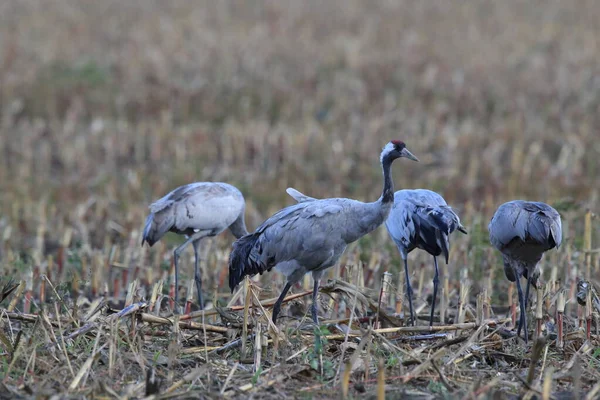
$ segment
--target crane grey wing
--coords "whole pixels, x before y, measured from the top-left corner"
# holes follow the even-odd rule
[[[439,194],[430,190],[426,189],[414,189],[410,190],[402,190],[397,192],[405,199],[420,204],[431,206],[446,206],[447,204],[444,198]]]
[[[390,236],[396,244],[405,248],[405,252],[411,250],[413,246],[415,236],[417,232],[417,228],[413,220],[412,215],[416,207],[412,203],[404,201],[399,202],[395,202],[390,214],[385,222],[386,227]]]
[[[306,195],[291,187],[286,189],[287,194],[290,196],[295,200],[300,203],[302,202],[311,201],[317,200],[317,199]]]
[[[246,275],[260,274],[271,269],[281,262],[288,261],[293,259],[302,264],[318,267],[321,258],[326,259],[331,256],[326,248],[331,244],[333,230],[339,225],[340,221],[335,221],[331,218],[343,210],[343,206],[336,201],[316,200],[317,201],[298,203],[281,210],[268,219],[252,233],[239,239],[234,243],[229,264],[229,284],[232,291]]]
[[[528,202],[523,205],[523,209],[529,213],[529,220],[526,227],[526,237],[538,243],[546,245],[551,248],[560,246],[562,239],[562,227],[560,215],[556,210],[544,203],[536,202]]]
[[[522,215],[522,211],[520,208],[505,202],[496,212],[488,225],[489,237],[493,246],[500,250],[511,242],[516,237],[524,240],[525,236],[526,216]]]
[[[457,229],[466,232],[457,215],[445,202],[441,196],[427,190],[407,190],[397,192],[395,203],[386,223],[389,234],[399,247],[404,256],[415,247],[419,247],[431,254],[436,256],[443,253],[447,263],[449,252],[449,235]],[[434,204],[425,203],[427,201]]]
[[[180,186],[160,199],[150,205],[150,214],[146,220],[142,242],[147,241],[151,246],[163,236],[166,232],[171,231],[182,234],[189,234],[197,230],[210,230],[215,234],[225,229],[233,223],[245,209],[245,202],[243,196],[239,190],[233,186],[223,182],[197,182],[191,184]]]
[[[241,192],[233,186],[222,182],[197,182],[178,187],[174,190],[150,205],[150,212],[157,213],[175,204],[183,203],[193,197],[196,202],[204,202],[216,198],[230,196],[243,199]]]
[[[504,204],[497,210],[488,227],[490,235],[490,241],[497,248],[501,250],[510,244],[513,240],[518,239],[524,243],[530,243],[542,245],[548,249],[559,246],[562,241],[562,229],[560,215],[551,207],[543,203],[534,202],[512,201]]]

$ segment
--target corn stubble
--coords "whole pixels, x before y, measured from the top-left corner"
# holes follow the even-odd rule
[[[0,371],[2,389],[13,395],[144,397],[165,398],[179,396],[358,398],[366,392],[376,398],[432,395],[478,399],[503,391],[525,397],[560,398],[563,392],[579,391],[583,398],[595,398],[600,392],[598,337],[600,263],[597,177],[599,173],[597,90],[587,77],[598,75],[598,6],[582,0],[572,10],[560,3],[547,5],[549,15],[578,14],[576,27],[560,18],[546,20],[528,4],[501,2],[482,14],[477,2],[411,4],[328,2],[322,9],[300,6],[290,9],[266,2],[229,6],[218,1],[205,7],[159,2],[125,5],[120,2],[74,4],[60,0],[44,8],[25,2],[11,2],[0,15],[0,100],[2,107],[0,130]],[[231,237],[207,238],[201,254],[208,309],[201,311],[194,305],[191,253],[182,257],[182,287],[174,288],[171,251],[176,240],[157,243],[152,249],[138,246],[149,200],[182,184],[201,180],[228,181],[241,189],[247,199],[246,220],[251,228],[291,201],[284,191],[290,185],[314,197],[343,196],[372,201],[379,190],[378,170],[371,161],[380,144],[397,137],[411,144],[423,163],[393,171],[397,188],[423,187],[439,191],[458,209],[470,235],[453,237],[449,265],[441,267],[442,288],[433,327],[427,326],[432,274],[425,256],[415,253],[413,277],[418,326],[405,326],[407,306],[401,259],[382,228],[349,247],[338,265],[327,272],[319,298],[319,351],[315,351],[315,329],[310,323],[310,279],[286,297],[277,327],[271,323],[271,309],[284,280],[277,273],[249,279],[233,295],[225,288]],[[501,260],[489,248],[486,226],[496,205],[515,197],[549,201],[563,216],[564,246],[543,259],[541,282],[528,304],[534,342],[527,348],[512,330],[518,320],[515,287],[504,278]],[[186,300],[183,315],[172,315],[175,290]],[[495,26],[514,26],[500,36]]]

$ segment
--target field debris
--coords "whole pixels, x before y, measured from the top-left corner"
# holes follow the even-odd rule
[[[600,8],[595,1],[547,2],[541,12],[539,2],[472,0],[457,2],[330,1],[324,2],[184,2],[107,0],[91,2],[29,0],[1,3],[0,10],[0,398],[49,399],[291,398],[526,399],[600,398],[600,189],[599,36]],[[406,284],[401,257],[383,227],[349,245],[337,264],[324,273],[318,299],[319,327],[310,320],[312,281],[308,275],[286,296],[276,325],[271,311],[284,282],[277,271],[247,279],[231,294],[227,286],[232,237],[227,233],[201,240],[199,252],[205,310],[196,305],[192,251],[181,253],[179,288],[174,281],[173,249],[181,240],[169,234],[151,248],[140,245],[149,202],[179,186],[197,181],[223,181],[237,186],[246,198],[245,221],[251,231],[277,210],[294,202],[285,191],[289,186],[316,198],[345,197],[374,202],[381,192],[380,169],[372,161],[390,139],[403,139],[420,159],[419,165],[394,165],[392,172],[395,188],[425,188],[437,191],[455,208],[469,234],[453,236],[447,264],[440,262],[438,299],[431,328],[433,259],[416,251],[409,256],[416,326],[408,326]],[[505,279],[501,257],[490,247],[488,224],[497,205],[516,198],[545,201],[562,215],[563,244],[540,260],[541,274],[527,306],[528,345],[515,335],[519,312],[516,286]]]
[[[306,374],[334,380],[333,387],[318,387],[325,393],[341,384],[342,393],[350,393],[350,384],[372,386],[379,397],[385,392],[387,384],[399,380],[405,384],[426,379],[440,383],[448,394],[480,395],[494,389],[517,390],[539,394],[548,393],[549,378],[559,382],[578,373],[580,382],[592,382],[593,375],[583,376],[577,360],[593,357],[592,348],[600,339],[594,334],[587,341],[583,332],[579,335],[577,326],[569,326],[561,348],[558,339],[539,334],[529,355],[523,353],[522,340],[505,339],[498,333],[511,327],[511,317],[467,321],[430,326],[393,326],[403,321],[403,315],[397,315],[388,307],[377,307],[378,293],[346,282],[331,280],[321,287],[321,293],[354,302],[354,311],[348,319],[323,320],[319,331],[309,329],[301,320],[288,322],[280,327],[273,326],[269,318],[273,299],[258,300],[256,283],[248,283],[247,288],[252,294],[249,305],[227,307],[184,315],[174,315],[166,308],[158,315],[146,313],[151,303],[137,300],[119,310],[112,309],[104,298],[90,301],[88,306],[61,312],[58,304],[37,314],[12,312],[1,308],[3,331],[10,330],[0,338],[10,361],[3,383],[15,394],[25,389],[14,385],[12,372],[37,362],[40,367],[60,370],[67,367],[67,392],[83,394],[100,393],[106,388],[84,386],[91,378],[104,375],[125,377],[135,372],[146,376],[145,383],[128,386],[129,395],[162,397],[181,392],[228,396],[276,387],[284,382],[301,390]],[[489,373],[493,380],[484,387],[471,387],[464,376],[464,368],[476,364],[483,374]],[[285,303],[308,297],[309,291],[287,296]],[[182,379],[174,380],[173,371],[187,371]],[[91,348],[86,357],[77,356],[77,349]],[[377,311],[385,327],[375,329]],[[61,381],[62,375],[53,374],[51,380]],[[243,337],[244,313],[248,333]],[[552,362],[560,357],[568,361],[564,364]],[[322,347],[322,352],[315,349],[315,339]],[[195,365],[203,371],[187,369]],[[241,349],[243,343],[247,350],[245,356]],[[334,377],[339,370],[339,380]]]

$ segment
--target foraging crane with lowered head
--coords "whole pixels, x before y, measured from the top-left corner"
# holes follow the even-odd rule
[[[404,263],[407,296],[409,301],[409,308],[413,327],[416,321],[412,302],[413,292],[408,271],[408,253],[417,248],[424,250],[433,256],[435,269],[433,281],[433,295],[430,316],[430,327],[433,323],[433,318],[439,283],[439,274],[437,257],[443,254],[447,265],[450,245],[448,236],[456,230],[466,234],[466,230],[461,224],[458,215],[449,207],[444,199],[438,193],[424,189],[415,189],[411,190],[398,190],[394,196],[394,204],[388,218],[385,223],[388,233],[398,248]]]
[[[239,238],[248,234],[244,220],[245,202],[243,195],[237,188],[227,183],[215,182],[198,182],[179,187],[150,205],[150,213],[147,218],[142,238],[142,246],[146,241],[151,247],[168,232],[185,235],[187,240],[174,250],[175,282],[175,303],[178,303],[178,282],[179,270],[178,263],[181,252],[191,243],[193,247],[195,257],[194,274],[199,306],[203,309],[202,283],[199,263],[198,248],[200,241],[204,238],[210,236],[216,236],[228,228],[235,237]]]
[[[229,285],[232,292],[244,277],[263,273],[275,268],[287,277],[287,282],[274,306],[272,318],[275,324],[285,296],[293,284],[297,282],[308,272],[312,273],[314,281],[311,312],[313,321],[318,325],[317,306],[316,302],[320,280],[324,271],[336,263],[348,245],[374,230],[384,222],[390,212],[394,199],[391,165],[395,159],[404,157],[415,161],[419,161],[406,147],[402,141],[391,141],[383,149],[380,155],[384,184],[381,197],[375,202],[367,203],[345,198],[334,198],[305,201],[284,208],[262,223],[254,232],[235,241],[229,260]]]
[[[530,286],[537,286],[537,281],[540,275],[539,262],[545,252],[560,245],[562,241],[562,227],[560,214],[552,207],[544,203],[519,200],[515,200],[502,204],[496,211],[488,226],[490,243],[502,253],[505,275],[509,281],[516,282],[520,306],[520,317],[517,332],[517,337],[524,329],[524,339],[527,344],[528,338],[526,311]],[[525,296],[524,297],[520,282],[521,275],[528,280]]]

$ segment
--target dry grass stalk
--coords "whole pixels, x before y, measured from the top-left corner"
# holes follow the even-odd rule
[[[103,344],[97,351],[93,352],[91,356],[86,360],[80,369],[77,374],[73,379],[68,388],[69,391],[75,391],[84,377],[88,374],[94,362],[98,360],[100,356],[101,352],[106,346],[108,344]]]
[[[252,300],[251,290],[252,290],[248,276],[246,276],[244,280],[244,289],[243,293],[245,293],[244,300],[244,307],[242,333],[242,342],[241,357],[244,358],[246,354],[246,345],[248,338],[248,333],[247,329],[249,321],[249,311],[251,306]]]
[[[445,275],[443,281],[443,285],[441,293],[440,306],[440,324],[444,325],[446,322],[446,317],[449,301],[450,292],[449,289],[449,278]]]
[[[133,304],[134,299],[134,295],[136,291],[138,282],[137,280],[138,279],[134,280],[128,285],[127,290],[125,301],[125,307],[127,307]]]
[[[585,258],[586,274],[585,276],[588,281],[591,279],[592,255],[591,251],[592,247],[592,212],[588,209],[586,212],[584,220],[584,239],[583,250],[585,254]]]
[[[52,332],[53,337],[53,341],[56,345],[60,346],[62,345],[61,349],[65,357],[67,364],[72,376],[74,376],[74,371],[70,362],[70,360],[63,335],[60,335],[61,340],[61,344],[58,343],[48,319],[45,312],[42,310],[42,320],[46,323],[48,327],[50,332]],[[61,325],[60,318],[57,318],[59,331],[64,332]],[[54,303],[56,315],[60,315],[59,310],[58,304]]]
[[[75,319],[70,310],[70,309],[65,303],[62,298],[58,293],[52,282],[48,280],[47,276],[43,276],[42,278],[47,281],[59,302],[62,305],[70,319],[74,324],[78,326],[79,322]]]
[[[348,398],[349,390],[349,384],[352,367],[352,364],[349,362],[345,364],[341,383],[342,391],[342,399],[346,399]]]
[[[13,312],[17,304],[25,289],[26,284],[24,280],[21,280],[18,287],[16,292],[7,309],[8,312],[11,313]]]
[[[250,287],[250,292],[256,304],[262,313],[262,314],[266,320],[267,324],[269,327],[268,329],[278,335],[282,335],[282,333],[279,329],[273,322],[271,317],[271,313],[268,313],[262,305],[256,294],[253,289],[253,286]],[[280,337],[283,338],[283,336]]]
[[[377,383],[377,399],[380,400],[384,400],[385,398],[385,366],[384,361],[381,357],[379,360],[378,372]]]
[[[180,316],[180,320],[186,320],[207,317],[217,315],[218,313],[215,308],[210,310],[202,310],[196,311]],[[308,291],[305,291],[295,294],[288,296],[284,299],[282,303],[284,303],[303,297],[307,296],[312,294],[312,290]],[[260,304],[263,307],[272,307],[277,299],[275,298],[261,301]],[[232,306],[225,309],[227,312],[244,310],[245,304],[240,306]]]
[[[447,348],[441,348],[433,354],[427,357],[425,361],[420,364],[415,368],[408,374],[402,378],[403,383],[407,383],[413,379],[417,378],[429,368],[432,367],[432,363],[443,357],[448,350]]]
[[[159,315],[158,314],[160,310],[160,302],[158,301],[159,295],[162,291],[163,284],[163,280],[161,279],[155,284],[153,286],[151,294],[149,309],[154,312],[155,315]]]
[[[592,292],[591,288],[587,291],[586,296],[585,312],[586,326],[586,336],[589,341],[591,338],[592,314],[593,307],[592,296]]]
[[[482,321],[482,325],[475,322],[440,326],[408,326],[389,328],[382,328],[373,330],[374,333],[382,334],[395,333],[405,333],[428,332],[433,332],[454,331],[472,329],[483,327],[494,327],[502,325],[510,321],[509,318],[496,320],[494,319]],[[329,340],[340,340],[345,338],[347,334],[334,334],[325,336]],[[360,337],[360,335],[347,333],[348,337]]]
[[[235,363],[231,369],[220,391],[221,396],[222,395],[224,394],[226,389],[237,369],[239,365],[239,362],[235,362]]]
[[[572,372],[571,370],[573,381],[573,390],[576,395],[581,395],[581,389],[582,373],[581,368],[582,361],[580,358],[579,353],[576,353],[572,358],[573,365],[572,366]]]
[[[386,271],[383,275],[381,285],[377,307],[377,312],[375,322],[375,327],[380,329],[379,316],[382,304],[386,307],[389,302],[389,290],[390,292],[392,274]]]
[[[220,333],[224,334],[228,332],[228,328],[225,327],[212,325],[204,323],[199,323],[191,321],[180,321],[179,324],[180,329],[200,330],[204,332],[211,332]]]
[[[454,355],[449,358],[445,363],[445,365],[449,365],[453,363],[458,363],[460,357],[465,353],[467,349],[469,349],[481,334],[486,327],[486,325],[480,325],[477,329],[461,347],[458,351],[454,352]]]
[[[261,369],[262,344],[262,339],[261,324],[257,323],[255,326],[254,335],[255,340],[254,353],[254,357],[253,372],[258,373]]]
[[[552,383],[553,367],[548,367],[545,372],[542,389],[542,399],[545,400],[549,400],[551,399],[552,387]]]
[[[476,325],[479,326],[481,325],[484,319],[484,304],[485,300],[484,293],[479,293],[476,298]]]
[[[194,286],[194,280],[190,280],[188,287],[186,299],[186,303],[184,311],[185,314],[189,314],[191,310],[192,302],[193,304]]]
[[[423,292],[425,279],[424,278],[425,268],[426,270],[424,263],[421,262],[418,274],[419,274],[418,281],[417,294],[417,298],[422,299],[423,297]],[[415,312],[417,320],[418,318],[419,310],[418,310],[416,306]]]
[[[536,320],[536,334],[535,332],[536,337],[540,337],[541,336],[541,332],[543,319],[543,288],[539,286],[536,290],[536,310],[535,314]]]
[[[551,300],[554,299],[560,285],[557,279],[558,273],[557,262],[555,259],[552,264],[551,275],[550,281],[547,284],[547,289],[548,295],[546,298],[546,309],[548,313],[551,308]],[[556,258],[556,255],[553,256]]]
[[[31,304],[33,293],[32,295],[33,289],[33,270],[31,267],[26,275],[25,284],[25,292],[23,309],[26,314],[30,313],[31,308]]]
[[[175,310],[175,307],[179,307],[179,305],[176,305],[174,301],[175,296],[175,292],[180,288],[175,288],[175,269],[174,262],[172,259],[171,264],[171,266],[169,275],[170,279],[169,300],[170,309]]]
[[[543,337],[537,337],[533,345],[530,362],[527,376],[526,381],[528,385],[532,384],[535,372],[535,368],[542,354],[542,350],[546,344],[546,339]]]
[[[488,290],[489,289],[485,288],[482,293],[482,298],[483,302],[482,307],[483,305],[483,312],[482,317],[483,315],[483,320],[489,319],[490,318],[491,310],[490,299],[488,295]]]
[[[397,282],[398,282],[396,289],[396,297],[395,312],[397,316],[403,314],[403,303],[405,294],[405,290],[406,286],[405,279],[401,269],[398,274],[398,278]],[[403,317],[405,323],[408,319]]]
[[[182,386],[187,383],[192,382],[206,372],[206,371],[201,368],[196,368],[198,369],[193,370],[182,378],[174,383],[163,392],[161,398],[165,398],[165,396],[173,392]]]
[[[557,335],[557,345],[556,343],[558,349],[563,349],[564,345],[564,322],[563,320],[565,308],[565,297],[564,290],[560,290],[558,294],[557,305],[557,326],[558,330]]]
[[[600,394],[600,382],[599,382],[586,394],[584,399],[586,400],[590,400],[597,399],[599,394]]]
[[[350,310],[350,315],[347,329],[343,338],[344,340],[344,346],[342,346],[341,351],[340,359],[343,360],[347,346],[348,340],[350,333],[350,329],[352,326],[353,319],[355,318],[355,312],[357,304],[358,296],[358,291],[355,291],[352,300]],[[346,267],[351,272],[350,276],[354,275],[354,278],[358,286],[359,281],[360,271],[356,265]],[[334,382],[339,378],[340,370],[344,364],[340,363],[336,372],[336,376]],[[344,372],[344,380],[345,376],[346,372]]]
[[[509,307],[511,318],[511,323],[513,327],[516,326],[516,303],[514,299],[514,290],[515,284],[510,282],[508,290],[508,295]]]

